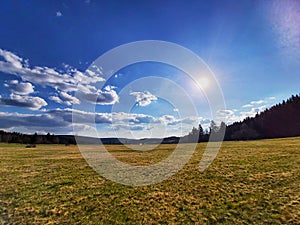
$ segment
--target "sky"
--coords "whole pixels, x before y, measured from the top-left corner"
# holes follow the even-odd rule
[[[2,19],[0,41],[0,130],[28,133],[76,134],[89,136],[142,138],[147,137],[179,136],[187,133],[200,123],[207,129],[212,118],[210,103],[206,96],[205,89],[200,90],[185,72],[173,66],[158,62],[142,62],[132,64],[113,72],[108,78],[100,65],[94,64],[98,57],[116,47],[132,42],[147,40],[159,40],[174,43],[188,49],[200,57],[213,74],[221,89],[226,107],[223,111],[228,124],[256,114],[289,97],[293,94],[299,94],[300,75],[300,2],[296,0],[255,1],[251,0],[232,1],[228,0],[220,1],[98,1],[93,0],[59,1],[23,1],[0,1],[0,14]],[[197,114],[187,111],[188,102],[192,102]],[[207,80],[201,80],[206,89],[212,88]]]

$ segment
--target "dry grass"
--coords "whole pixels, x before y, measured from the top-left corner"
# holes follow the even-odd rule
[[[101,177],[89,167],[75,146],[41,145],[34,149],[26,149],[23,145],[7,144],[0,144],[0,224],[300,224],[300,138],[267,140],[243,142],[225,142],[218,156],[210,167],[203,173],[199,172],[198,167],[205,145],[200,143],[191,161],[178,174],[159,184],[142,187],[130,187],[114,183]],[[161,145],[155,150],[147,152],[140,152],[132,151],[123,146],[108,146],[111,153],[120,160],[135,165],[147,165],[157,162],[166,157],[172,152],[174,145]]]

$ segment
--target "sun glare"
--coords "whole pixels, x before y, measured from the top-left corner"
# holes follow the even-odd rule
[[[195,82],[197,82],[197,86],[202,90],[204,91],[205,89],[209,88],[210,84],[211,83],[209,78],[204,76],[200,78]]]

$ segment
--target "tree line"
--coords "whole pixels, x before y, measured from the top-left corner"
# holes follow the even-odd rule
[[[285,100],[281,103],[277,104],[266,110],[260,113],[257,113],[255,117],[247,117],[242,121],[233,123],[233,124],[227,126],[223,121],[219,126],[212,120],[208,131],[204,131],[200,123],[198,128],[194,127],[188,135],[184,137],[186,141],[191,142],[199,141],[198,142],[208,141],[209,137],[212,132],[222,132],[225,128],[225,133],[224,140],[251,140],[271,138],[282,138],[287,137],[300,136],[300,95],[292,95],[289,99]]]
[[[24,134],[17,132],[8,132],[1,130],[0,131],[0,142],[12,143],[31,144],[76,144],[75,139],[75,138],[60,136],[48,133],[47,135],[40,135],[36,133],[32,134]]]

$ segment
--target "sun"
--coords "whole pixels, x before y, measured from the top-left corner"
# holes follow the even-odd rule
[[[198,80],[197,78],[197,81],[195,81],[197,85],[200,89],[204,91],[210,87],[211,81],[209,77],[205,76],[201,76]]]

